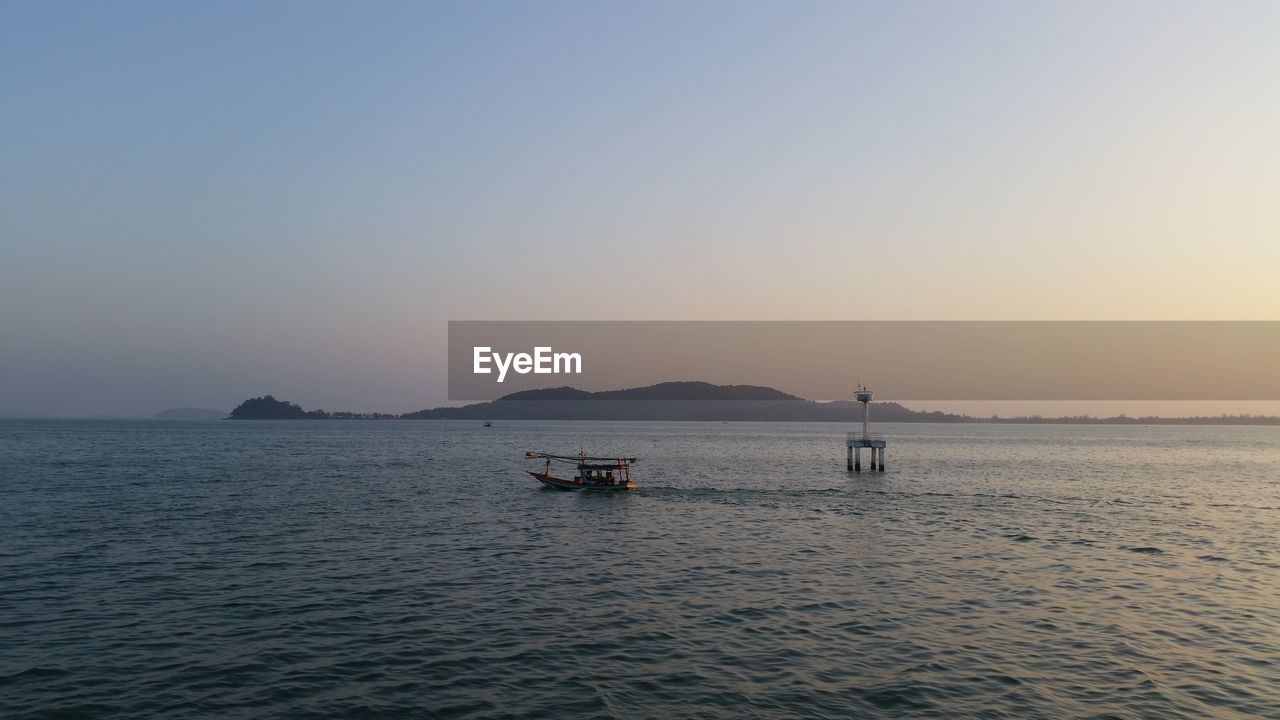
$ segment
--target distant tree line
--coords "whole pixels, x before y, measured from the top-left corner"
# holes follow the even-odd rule
[[[240,420],[317,419],[362,419],[381,420],[398,419],[399,415],[384,413],[362,413],[347,411],[329,412],[319,409],[307,411],[296,404],[276,399],[270,394],[262,397],[248,399],[231,411],[230,418]]]

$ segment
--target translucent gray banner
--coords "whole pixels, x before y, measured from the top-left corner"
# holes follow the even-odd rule
[[[768,321],[453,321],[449,323],[449,395],[451,400],[489,400],[523,390],[567,386],[594,391],[638,387],[669,381],[700,380],[722,385],[760,385],[813,400],[849,399],[857,382],[872,386],[880,400],[1280,400],[1280,322]]]

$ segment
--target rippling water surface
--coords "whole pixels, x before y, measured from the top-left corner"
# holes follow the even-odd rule
[[[1280,717],[1280,428],[880,425],[890,440],[885,474],[845,474],[842,426],[833,424],[583,423],[325,422],[208,423],[0,421],[0,715],[7,718],[288,717],[1162,717]],[[603,497],[543,490],[523,472],[525,449],[640,455],[638,493]]]

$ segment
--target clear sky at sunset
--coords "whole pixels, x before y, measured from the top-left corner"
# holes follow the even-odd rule
[[[326,409],[405,411],[444,403],[447,319],[1280,319],[1280,2],[1077,2],[632,2],[257,2],[5,2],[0,17],[0,413],[147,415],[175,405],[228,409],[249,395],[268,393]]]

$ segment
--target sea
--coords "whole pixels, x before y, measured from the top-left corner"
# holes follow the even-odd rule
[[[885,472],[846,472],[845,425],[829,423],[461,422],[463,421],[0,421],[0,718],[1280,718],[1280,427],[880,424],[888,443]],[[636,456],[637,492],[603,495],[545,490],[524,471],[539,467],[524,451]]]

